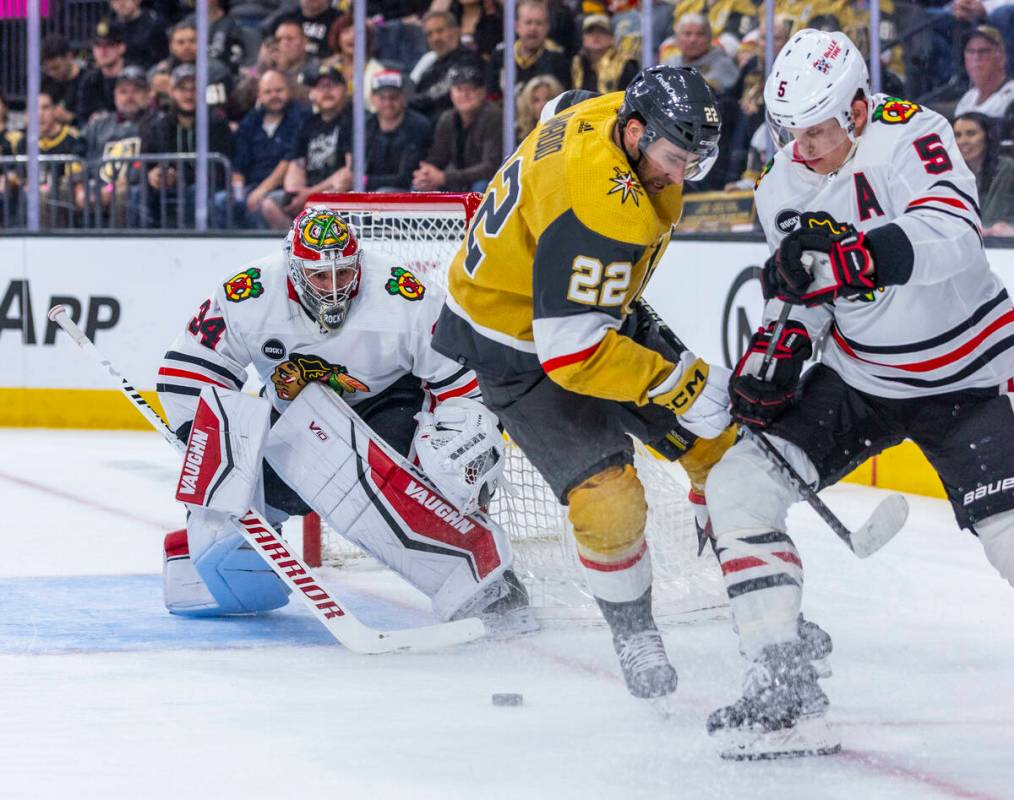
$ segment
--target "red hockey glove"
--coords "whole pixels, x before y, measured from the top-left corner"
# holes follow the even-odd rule
[[[732,417],[739,422],[764,429],[786,410],[794,400],[804,362],[812,353],[811,340],[805,328],[798,323],[788,319],[764,376],[759,373],[776,323],[772,322],[765,328],[760,328],[753,336],[746,352],[740,360],[730,381],[730,395],[732,403]]]
[[[810,229],[795,230],[783,239],[774,255],[769,258],[762,269],[762,287],[766,299],[777,297],[791,304],[813,306],[834,302],[838,298],[865,294],[877,288],[873,258],[863,233],[850,228],[841,235],[833,235]]]

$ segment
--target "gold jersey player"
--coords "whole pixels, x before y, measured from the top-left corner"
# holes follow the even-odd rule
[[[568,509],[587,581],[612,631],[628,690],[637,697],[662,697],[675,691],[676,679],[651,613],[651,563],[644,536],[647,509],[643,488],[632,465],[633,449],[628,433],[685,465],[694,485],[701,488],[708,469],[732,441],[727,390],[729,372],[662,340],[655,322],[638,300],[663,254],[681,212],[682,182],[704,177],[717,155],[720,120],[712,92],[696,70],[657,66],[642,71],[624,93],[613,93],[573,103],[588,93],[561,94],[553,115],[528,136],[493,178],[449,273],[449,292],[436,327],[433,348],[475,371],[485,401]]]

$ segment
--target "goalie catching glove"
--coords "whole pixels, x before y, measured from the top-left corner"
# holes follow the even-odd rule
[[[740,422],[754,427],[765,428],[787,409],[794,400],[804,362],[812,353],[811,340],[804,326],[789,319],[783,329],[772,358],[763,374],[761,370],[777,322],[772,322],[765,328],[759,328],[752,338],[748,349],[738,363],[730,383],[733,418]]]
[[[776,297],[790,304],[812,306],[833,302],[840,297],[853,297],[874,291],[877,287],[874,259],[864,233],[848,228],[843,234],[834,235],[813,229],[797,229],[784,238],[776,251],[766,262],[762,271],[762,287],[766,300]]]
[[[667,408],[679,417],[680,424],[699,437],[710,439],[718,437],[730,424],[728,385],[731,372],[724,367],[709,364],[696,356],[688,349],[681,354],[679,363],[666,379],[648,392],[650,402]]]
[[[443,402],[432,412],[419,412],[415,417],[419,424],[414,439],[414,447],[422,469],[446,499],[465,516],[487,507],[500,482],[504,467],[504,441],[499,429],[497,416],[479,402],[465,397],[453,397]]]

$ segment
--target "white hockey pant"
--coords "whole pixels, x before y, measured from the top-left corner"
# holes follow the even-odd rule
[[[786,532],[786,518],[789,507],[802,498],[751,439],[742,439],[733,446],[710,471],[705,492],[718,555],[740,640],[740,649],[747,658],[756,659],[767,645],[798,640],[798,619],[802,598],[803,570],[799,554]],[[814,486],[818,478],[816,469],[802,450],[779,437],[768,436],[770,440],[804,479]]]
[[[982,544],[987,558],[1005,580],[1014,586],[1014,510],[1009,510],[994,515],[976,523],[974,527]]]
[[[507,590],[501,577],[513,560],[507,532],[483,514],[463,516],[434,490],[431,484],[393,449],[388,447],[334,392],[314,383],[303,390],[272,427],[264,455],[275,470],[332,528],[382,562],[431,599],[435,615],[443,621],[479,611],[498,597],[499,589]]]

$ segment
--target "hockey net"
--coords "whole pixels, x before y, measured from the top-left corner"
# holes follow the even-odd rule
[[[515,553],[515,570],[527,588],[540,618],[598,623],[602,618],[586,586],[566,512],[543,479],[516,446],[507,442],[506,484],[491,501],[490,513],[509,534]],[[679,466],[657,458],[635,440],[635,466],[645,487],[649,509],[646,533],[653,562],[655,615],[659,622],[674,622],[718,615],[727,602],[721,572],[709,547],[700,558],[685,472]],[[328,205],[346,214],[366,251],[383,251],[397,258],[426,285],[446,289],[446,270],[465,235],[468,223],[482,198],[476,194],[421,193],[417,194],[352,194],[316,195],[310,201]],[[303,520],[304,555],[312,566],[322,564],[346,569],[374,567],[372,559],[312,515]]]

